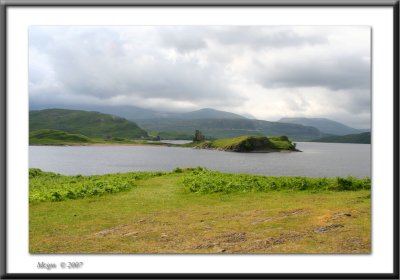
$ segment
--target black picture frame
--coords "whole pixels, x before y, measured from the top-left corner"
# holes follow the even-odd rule
[[[0,83],[1,87],[0,102],[0,128],[1,132],[0,143],[0,154],[1,166],[0,171],[1,189],[0,198],[1,224],[0,239],[1,243],[0,252],[1,256],[0,267],[0,274],[2,279],[207,279],[334,279],[399,279],[399,4],[399,0],[387,1],[317,1],[253,0],[129,0],[66,0],[59,1],[43,0],[6,0],[0,2],[0,36],[1,40],[0,47]],[[393,56],[394,60],[393,79],[393,113],[393,136],[394,167],[393,190],[393,218],[393,238],[393,273],[358,273],[354,274],[338,273],[329,274],[317,273],[289,274],[285,273],[239,274],[228,273],[220,274],[206,273],[202,274],[184,273],[158,274],[154,273],[126,274],[114,274],[78,273],[71,274],[51,273],[18,274],[7,272],[7,236],[6,232],[7,220],[6,216],[7,206],[7,157],[11,156],[7,152],[7,128],[6,124],[7,116],[7,33],[7,9],[12,7],[113,7],[115,6],[122,7],[257,7],[383,7],[391,7],[393,11]]]

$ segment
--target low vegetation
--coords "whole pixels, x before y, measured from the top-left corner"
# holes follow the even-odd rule
[[[140,172],[95,176],[66,176],[30,169],[29,253],[99,253],[176,253],[281,253],[371,253],[370,192],[368,179],[316,179],[271,177],[220,173],[199,168],[177,169],[172,172]]]
[[[29,201],[32,202],[55,201],[61,201],[69,199],[77,199],[116,193],[128,190],[134,187],[137,180],[163,175],[163,172],[142,172],[119,174],[113,174],[89,176],[84,176],[80,175],[74,176],[66,176],[50,172],[45,172],[39,169],[29,169],[29,184],[30,189],[29,194]]]
[[[187,146],[193,146],[191,147],[210,149],[215,149],[227,151],[242,152],[261,152],[276,151],[283,150],[296,151],[295,145],[285,136],[274,137],[258,136],[242,136],[242,137],[222,139],[218,139],[213,141],[206,141],[188,144]]]
[[[315,192],[324,191],[345,191],[370,190],[371,184],[370,178],[359,179],[352,177],[343,178],[339,177],[335,178],[321,178],[299,177],[287,177],[261,176],[245,174],[232,174],[215,171],[211,171],[203,168],[196,168],[184,178],[183,183],[189,192],[204,193],[229,193],[238,192],[242,193],[249,192],[262,192],[279,191],[283,190],[288,191],[311,191]]]
[[[246,174],[234,174],[211,171],[201,167],[184,169],[176,168],[172,173],[184,173],[183,182],[185,189],[191,192],[206,194],[212,193],[257,192],[284,191],[311,191],[315,192],[324,191],[347,191],[370,190],[371,184],[370,178],[359,179],[352,177],[343,178],[339,177],[335,178],[286,177],[263,176]],[[121,192],[133,188],[138,180],[146,179],[169,174],[165,172],[133,172],[129,173],[85,176],[80,175],[72,176],[67,176],[49,172],[45,172],[39,169],[34,168],[29,170],[30,189],[29,196],[29,202],[54,201],[60,201],[70,199],[84,198]]]

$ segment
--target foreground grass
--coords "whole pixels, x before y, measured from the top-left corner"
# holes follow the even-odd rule
[[[190,171],[177,169],[176,172],[158,174],[157,176],[140,176],[134,179],[134,186],[121,192],[102,196],[96,195],[56,202],[30,202],[30,253],[37,253],[370,253],[370,190],[361,188],[354,191],[329,191],[325,189],[299,191],[286,189],[261,191],[241,191],[208,193],[204,192],[194,192],[185,180],[189,180],[199,172],[207,172],[199,169]],[[107,176],[133,178],[134,173]],[[42,176],[37,176],[29,181],[32,182]],[[71,176],[62,176],[69,180]]]

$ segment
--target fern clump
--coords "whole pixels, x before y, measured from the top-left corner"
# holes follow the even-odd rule
[[[39,169],[29,169],[29,202],[56,201],[61,201],[69,199],[77,199],[89,197],[101,196],[107,194],[113,194],[128,190],[136,186],[136,181],[153,177],[161,176],[165,174],[164,172],[135,172],[120,174],[114,174],[87,176],[78,175],[74,176],[66,176],[50,172],[45,172]]]
[[[283,190],[290,191],[353,191],[371,188],[371,182],[370,178],[360,179],[352,177],[342,178],[317,178],[305,177],[263,176],[244,174],[232,174],[215,171],[211,171],[203,168],[196,168],[185,175],[183,182],[186,189],[191,192],[200,193],[222,193],[245,192],[258,192],[279,191]]]

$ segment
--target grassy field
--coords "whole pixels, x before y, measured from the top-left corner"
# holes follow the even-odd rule
[[[94,176],[63,176],[31,169],[30,178],[30,253],[37,253],[370,253],[371,242],[370,207],[370,187],[368,179],[360,180],[349,178],[319,180],[306,184],[300,178],[292,178],[295,185],[304,187],[296,188],[284,183],[291,179],[280,177],[271,178],[249,175],[228,175],[199,168],[192,170],[177,170],[169,173],[147,172]],[[104,191],[90,192],[82,196],[65,196],[61,199],[46,195],[57,192],[62,196],[70,190],[79,190],[79,186],[98,188]],[[217,188],[201,188],[208,184]],[[47,197],[44,199],[31,199],[35,197]],[[199,188],[194,188],[197,179]],[[107,187],[116,191],[105,191]],[[235,188],[231,182],[238,182]],[[199,176],[205,178],[200,183]]]

